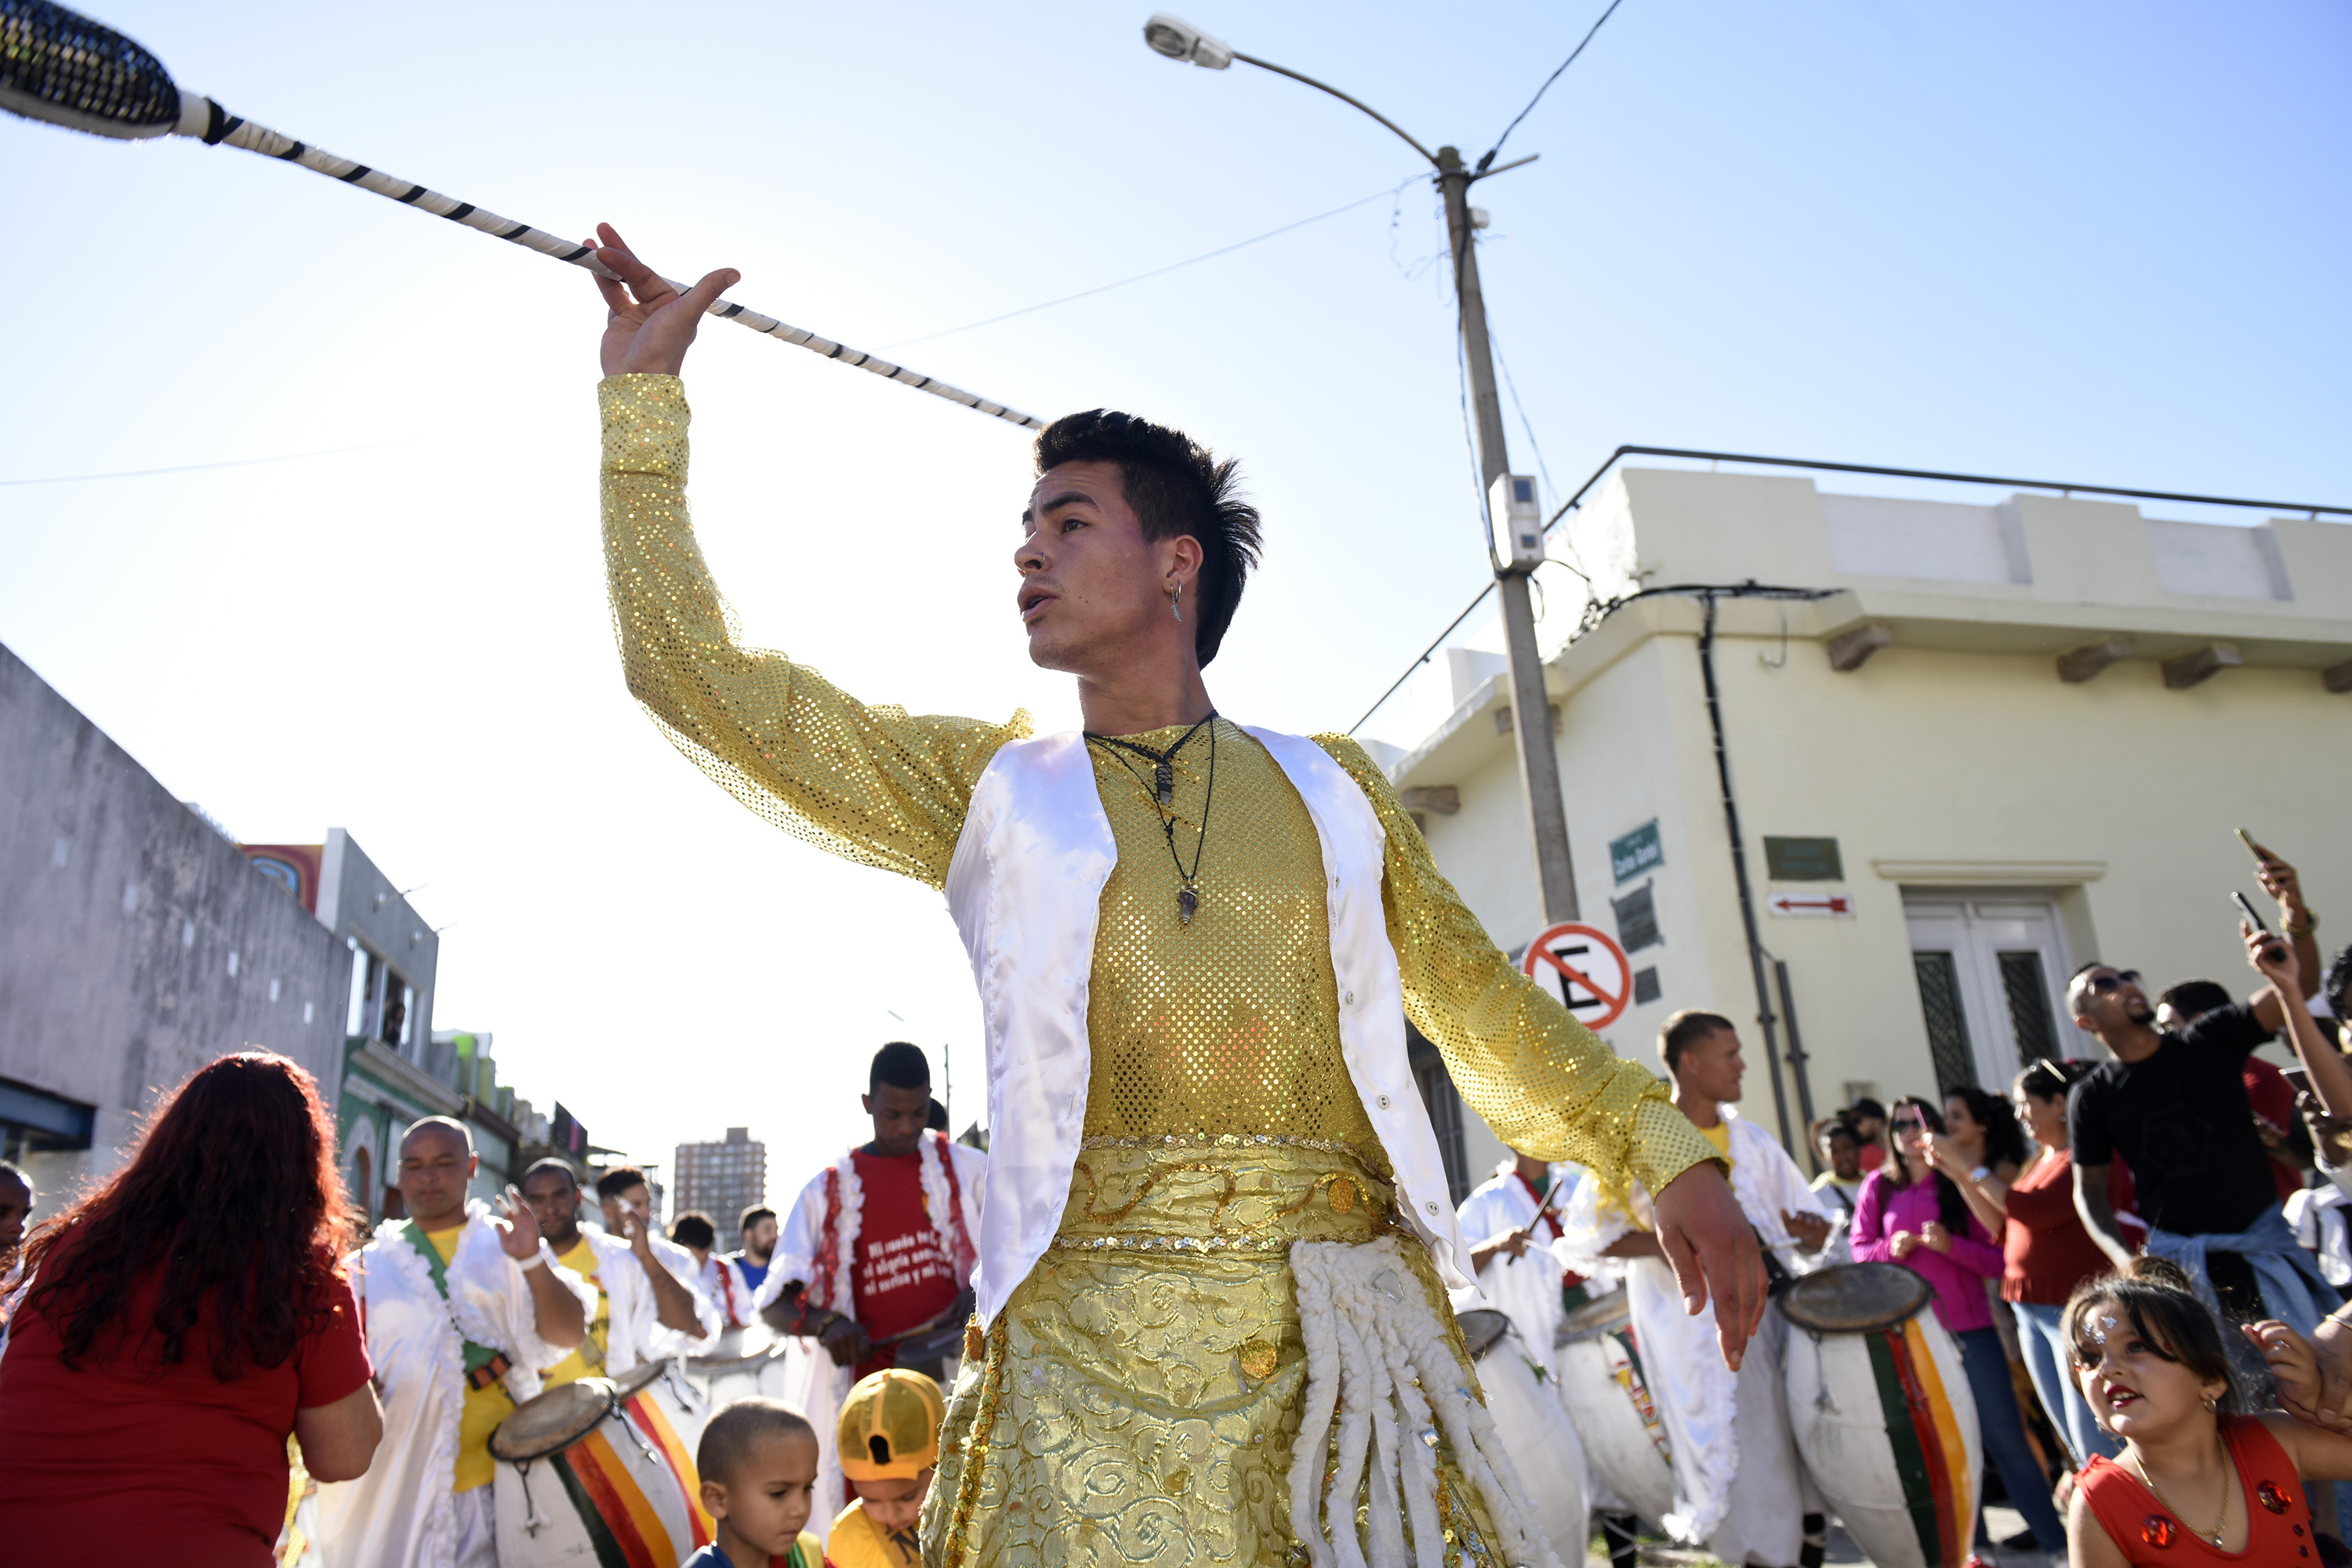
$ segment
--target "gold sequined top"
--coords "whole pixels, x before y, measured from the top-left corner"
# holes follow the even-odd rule
[[[1093,1054],[1087,1133],[1273,1132],[1376,1144],[1341,1057],[1319,847],[1304,804],[1273,759],[1234,725],[1214,727],[1217,774],[1192,924],[1177,921],[1178,879],[1143,760],[1090,748],[1119,856],[1103,895],[1088,1018]],[[689,410],[677,377],[625,374],[599,384],[604,441],[601,494],[608,585],[626,682],[672,742],[762,818],[840,856],[942,887],[973,789],[997,748],[1031,732],[1024,711],[1000,722],[920,715],[860,702],[779,653],[743,647],[693,536],[685,499]],[[1444,877],[1381,772],[1352,740],[1317,738],[1366,793],[1386,831],[1383,899],[1410,1021],[1440,1049],[1455,1087],[1507,1146],[1540,1158],[1574,1161],[1615,1180],[1632,1175],[1654,1192],[1714,1152],[1641,1065],[1622,1060],[1499,953]],[[1211,762],[1205,730],[1176,756],[1176,849],[1192,868]],[[1158,749],[1181,731],[1130,738]]]

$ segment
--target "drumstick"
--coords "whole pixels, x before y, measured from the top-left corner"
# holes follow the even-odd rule
[[[609,279],[616,275],[596,260],[593,249],[299,142],[225,110],[215,100],[179,89],[160,59],[135,42],[81,15],[44,0],[0,0],[0,108],[20,116],[123,141],[180,134],[283,160]],[[1043,429],[1043,420],[734,303],[714,301],[708,313],[1025,428]],[[682,295],[688,285],[663,279]]]

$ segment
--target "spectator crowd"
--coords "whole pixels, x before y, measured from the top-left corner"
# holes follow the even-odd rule
[[[47,1212],[23,1171],[0,1163],[0,1530],[11,1562],[493,1565],[521,1526],[581,1531],[586,1554],[632,1562],[623,1534],[669,1534],[676,1562],[908,1568],[941,1447],[944,1393],[965,1352],[985,1155],[946,1138],[922,1052],[896,1043],[877,1053],[863,1103],[875,1136],[817,1171],[787,1206],[658,1222],[643,1173],[541,1160],[505,1193],[477,1195],[478,1163],[464,1124],[429,1117],[406,1131],[397,1176],[405,1213],[366,1234],[338,1173],[332,1116],[307,1072],[267,1051],[220,1058],[163,1097],[121,1168]],[[2228,1559],[2349,1562],[2352,1404],[2352,946],[2324,963],[2295,870],[2265,852],[2259,868],[2279,929],[2241,921],[2252,994],[2195,978],[2154,990],[2136,969],[2087,963],[2067,983],[2081,1054],[2026,1061],[2002,1094],[1969,1082],[1855,1102],[1808,1129],[1815,1176],[1738,1110],[1746,1063],[1733,1020],[1694,1009],[1674,1015],[1658,1045],[1675,1104],[1720,1154],[1766,1252],[1778,1301],[1736,1368],[1716,1356],[1712,1304],[1689,1311],[1653,1232],[1651,1194],[1518,1153],[1461,1205],[1479,1286],[1455,1306],[1496,1317],[1560,1393],[1525,1447],[1581,1447],[1587,1507],[1619,1564],[1653,1531],[1767,1568],[1824,1562],[1830,1520],[1860,1518],[1849,1479],[1813,1465],[1788,1413],[1793,1379],[1826,1379],[1811,1286],[1874,1264],[1917,1280],[1916,1350],[1968,1391],[1981,1474],[1957,1478],[1958,1551],[2032,1551],[2083,1563]],[[1574,1352],[1621,1329],[1657,1452],[1631,1455],[1578,1404]],[[2018,1511],[2024,1531],[1995,1543],[1980,1515],[1988,1491]],[[2283,1040],[2292,1068],[2255,1054]]]

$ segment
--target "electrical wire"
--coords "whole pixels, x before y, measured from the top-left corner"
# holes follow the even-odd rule
[[[1171,264],[1065,296],[968,323],[883,345],[886,350],[891,351],[989,326],[1161,276],[1209,259],[1215,258],[1328,219],[1383,198],[1392,198],[1425,174],[1415,174],[1394,185],[1318,215],[1290,223],[1265,233]]]
[[[1509,135],[1538,104],[1552,84],[1583,51],[1598,32],[1618,7],[1622,0],[1612,1],[1575,48],[1545,81],[1528,103],[1505,129],[1493,146],[1476,163],[1476,172],[1483,173],[1489,167]]]
[[[1489,343],[1502,374],[1503,381],[1519,417],[1543,487],[1556,498],[1559,492],[1551,479],[1531,421],[1518,394],[1498,337],[1494,332],[1489,320]],[[1545,560],[1566,568],[1585,583],[1588,600],[1592,596],[1592,580],[1575,559],[1548,554]],[[1562,542],[1573,555],[1573,547]]]
[[[0,479],[0,487],[11,487],[85,482],[159,476],[273,464],[371,450],[408,444],[404,439],[317,450],[223,461],[131,470]]]

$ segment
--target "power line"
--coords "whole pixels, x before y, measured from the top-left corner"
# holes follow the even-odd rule
[[[1478,162],[1475,171],[1482,173],[1488,168],[1509,135],[1535,107],[1551,85],[1581,53],[1622,1],[1612,0],[1610,5],[1571,53],[1545,81],[1529,102],[1506,128],[1494,145]]]
[[[133,470],[0,479],[0,487],[9,487],[83,482],[148,477],[274,464],[382,448],[408,444],[406,439],[241,459]]]
[[[884,345],[887,352],[998,323],[1146,280],[1236,251],[1302,227],[1324,221],[1377,200],[1392,197],[1423,175],[1416,174],[1395,185],[1328,211],[1178,262],[1074,293],[976,321]]]

